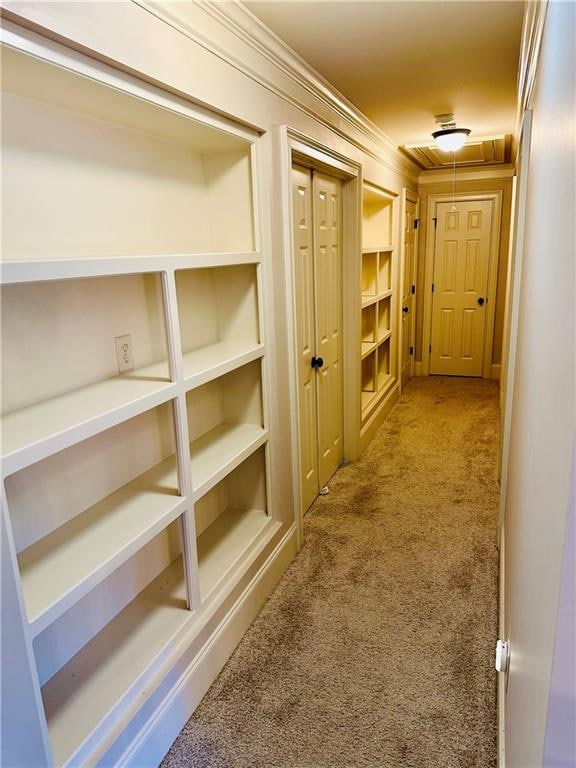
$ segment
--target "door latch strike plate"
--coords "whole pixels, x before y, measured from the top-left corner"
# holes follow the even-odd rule
[[[496,648],[495,667],[496,671],[504,673],[508,671],[510,648],[509,642],[505,640],[498,640],[496,644]]]

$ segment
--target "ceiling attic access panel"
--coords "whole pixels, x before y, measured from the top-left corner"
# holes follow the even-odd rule
[[[142,98],[9,49],[2,49],[3,84],[2,104],[3,164],[3,259],[23,260],[153,255],[175,253],[250,252],[256,250],[252,170],[252,143],[246,137],[194,120],[197,110],[180,99],[170,99],[170,109],[152,101],[156,93],[142,88]]]

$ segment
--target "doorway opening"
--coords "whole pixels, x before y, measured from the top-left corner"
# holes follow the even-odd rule
[[[329,149],[310,141],[305,137],[284,127],[283,183],[285,220],[291,223],[285,231],[285,251],[286,285],[291,315],[288,319],[291,395],[296,407],[292,417],[295,451],[293,458],[295,495],[299,502],[299,529],[302,534],[302,516],[343,461],[356,459],[359,452],[359,393],[360,389],[359,350],[360,326],[357,305],[360,286],[359,193],[360,167]]]
[[[446,195],[431,196],[429,201],[423,327],[422,373],[490,378],[492,374],[492,358],[502,199],[502,193],[498,191],[489,194],[460,196],[455,199]]]

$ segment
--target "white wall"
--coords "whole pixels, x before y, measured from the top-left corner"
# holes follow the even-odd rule
[[[557,621],[553,671],[551,683],[546,732],[544,762],[545,768],[570,768],[576,765],[576,449],[573,455],[571,493],[563,560],[561,588]]]
[[[532,101],[533,127],[529,166],[522,279],[519,294],[519,317],[505,517],[505,545],[506,632],[511,642],[511,669],[506,704],[506,768],[542,768],[544,748],[570,484],[571,457],[575,410],[574,345],[575,269],[574,236],[575,188],[574,77],[575,70],[574,45],[575,4],[552,1],[548,8],[539,66]]]

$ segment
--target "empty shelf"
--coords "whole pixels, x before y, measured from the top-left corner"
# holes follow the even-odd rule
[[[46,400],[2,416],[2,451],[5,475],[15,471],[72,443],[66,440],[64,444],[46,446],[47,452],[37,451],[38,445],[48,441],[76,427],[136,401],[141,401],[171,386],[167,361],[159,363],[96,383]],[[90,434],[78,434],[78,440],[83,439]],[[159,404],[155,401],[147,404],[147,408]]]
[[[210,592],[234,565],[254,542],[271,520],[263,510],[259,509],[238,510],[228,509],[219,516],[198,538],[197,547],[198,555],[200,591],[202,600],[206,599]]]
[[[40,632],[141,547],[178,515],[180,500],[175,459],[171,457],[113,493],[23,551],[19,558],[26,607],[34,635]]]
[[[378,340],[377,345],[380,345],[387,341],[387,340],[391,338],[392,333],[391,329],[388,329],[382,334]]]
[[[373,351],[377,346],[379,342],[361,342],[361,354],[362,360]]]
[[[382,297],[375,295],[371,296],[362,296],[362,308],[365,308],[374,304]]]
[[[146,683],[152,674],[158,674],[162,663],[162,651],[186,625],[192,617],[186,606],[186,591],[182,559],[178,558],[165,570],[43,686],[42,691],[54,756],[54,764],[61,766],[70,761],[74,764],[85,764],[81,750],[86,741],[106,717],[110,727],[117,726],[117,708],[129,690],[141,706],[154,688]]]
[[[194,495],[197,500],[202,496],[267,440],[267,431],[258,425],[242,423],[238,424],[221,424],[191,443],[192,480]]]
[[[394,250],[394,246],[389,244],[385,245],[379,245],[367,246],[362,248],[362,254],[366,254],[378,252],[389,252]]]
[[[184,376],[187,383],[198,386],[235,369],[263,355],[264,350],[263,345],[255,342],[229,341],[223,341],[188,352],[183,355]]]

